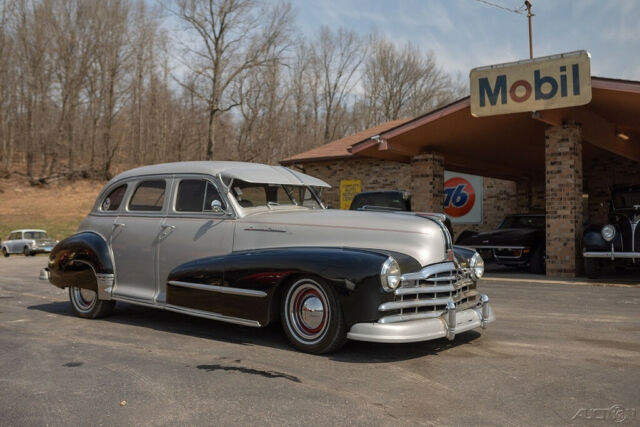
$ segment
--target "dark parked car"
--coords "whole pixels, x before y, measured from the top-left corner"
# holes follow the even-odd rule
[[[613,187],[610,203],[609,223],[605,225],[595,224],[590,225],[585,228],[583,241],[584,245],[584,260],[585,272],[589,278],[597,278],[605,263],[620,265],[640,267],[640,185]]]
[[[456,244],[473,248],[479,251],[490,251],[495,261],[500,264],[511,266],[529,266],[533,273],[540,274],[545,272],[545,214],[521,214],[507,216],[500,224],[496,230],[478,233],[465,230],[457,239]]]
[[[409,193],[399,190],[380,190],[376,191],[361,192],[355,195],[350,206],[350,210],[370,211],[391,212],[411,212],[411,197]],[[446,216],[440,215],[441,219],[451,235],[453,240],[454,234],[451,222]]]

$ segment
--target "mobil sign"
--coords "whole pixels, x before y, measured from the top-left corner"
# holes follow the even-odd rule
[[[591,87],[590,54],[584,50],[523,61],[476,68],[470,72],[470,91],[471,113],[475,117],[576,106],[591,102]]]
[[[483,187],[483,178],[480,176],[445,171],[444,194],[444,212],[448,216],[452,223],[482,223]]]

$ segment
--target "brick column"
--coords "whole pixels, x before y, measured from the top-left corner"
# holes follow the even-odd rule
[[[414,156],[411,161],[412,208],[413,211],[434,212],[443,213],[444,195],[444,157],[438,154],[432,153],[427,153]]]
[[[516,191],[517,209],[517,213],[523,214],[531,212],[532,187],[531,180],[527,178],[523,178],[516,181]]]
[[[581,272],[582,258],[580,253],[581,247],[583,216],[582,191],[582,155],[581,130],[579,126],[573,125],[549,127],[545,133],[546,142],[545,147],[546,164],[545,168],[546,182],[546,262],[547,276],[566,277],[574,277]]]

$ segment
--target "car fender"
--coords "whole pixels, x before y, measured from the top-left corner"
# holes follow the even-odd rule
[[[342,248],[309,247],[265,249],[235,252],[228,255],[200,259],[180,265],[169,274],[167,289],[167,304],[215,312],[238,318],[249,318],[265,325],[279,316],[282,289],[297,277],[318,277],[332,287],[342,306],[347,325],[365,321],[374,321],[379,318],[378,305],[392,299],[394,294],[383,291],[379,277],[382,265],[391,254],[385,251]],[[171,285],[171,282],[193,283],[235,289],[243,289],[265,293],[264,298],[255,298],[238,295],[223,294]],[[401,254],[393,254],[404,271],[416,271],[421,267],[414,259]]]
[[[59,242],[53,249],[49,257],[48,269],[50,276],[50,282],[57,287],[64,288],[71,285],[96,291],[101,299],[110,299],[110,289],[113,284],[114,272],[113,262],[108,245],[104,238],[95,232],[85,231],[74,235]],[[100,286],[97,285],[100,280]]]

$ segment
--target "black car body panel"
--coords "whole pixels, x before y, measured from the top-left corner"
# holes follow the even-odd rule
[[[383,291],[380,282],[380,269],[390,254],[365,250],[344,248],[279,248],[232,253],[226,256],[205,258],[189,262],[174,269],[169,275],[167,291],[167,304],[207,311],[222,312],[229,316],[254,320],[264,325],[277,318],[283,284],[298,276],[316,275],[334,288],[341,301],[347,325],[363,322],[376,321],[381,315],[377,308],[381,303],[393,300],[393,295]],[[262,292],[264,297],[250,297],[238,295],[217,295],[206,290],[192,289],[171,285],[174,281],[179,282],[196,283]],[[420,267],[418,262],[407,256],[393,253],[406,271],[418,271]]]

